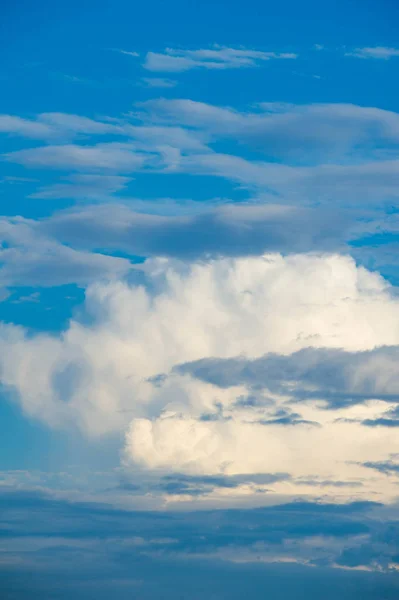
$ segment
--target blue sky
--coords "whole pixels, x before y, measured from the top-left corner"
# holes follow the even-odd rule
[[[0,187],[0,424],[3,451],[0,455],[1,552],[0,587],[8,598],[132,598],[240,598],[245,594],[279,600],[298,598],[392,599],[398,597],[399,356],[398,246],[399,212],[398,6],[390,0],[318,2],[158,2],[149,3],[74,1],[64,4],[48,2],[6,4],[1,8]]]

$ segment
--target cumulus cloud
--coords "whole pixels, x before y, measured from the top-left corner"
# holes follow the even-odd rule
[[[237,401],[250,391],[244,382],[225,389],[172,371],[175,365],[212,356],[226,359],[239,355],[254,359],[271,352],[288,355],[310,346],[359,352],[383,345],[399,344],[399,332],[397,328],[398,301],[382,278],[359,267],[349,258],[337,255],[296,255],[284,258],[278,255],[267,255],[262,257],[239,259],[224,259],[189,264],[173,260],[153,259],[133,271],[130,283],[114,282],[89,286],[86,296],[86,315],[83,321],[73,321],[60,336],[28,336],[22,329],[4,325],[1,332],[1,377],[4,385],[15,392],[25,412],[56,427],[76,424],[91,436],[127,430],[124,456],[127,464],[135,463],[147,468],[202,474],[288,473],[294,478],[353,481],[364,471],[358,464],[383,459],[398,445],[394,429],[381,436],[376,428],[363,426],[358,419],[371,418],[382,410],[378,404],[341,407],[332,417],[316,405],[303,406],[294,413],[287,404],[290,390],[274,390],[258,408],[238,406]],[[392,497],[392,484],[384,479],[378,487],[378,497]],[[373,494],[375,485],[367,480],[357,494]],[[282,494],[287,493],[287,482],[280,481],[272,486]],[[289,417],[288,423],[274,422],[282,412]],[[292,490],[310,490],[296,482]],[[324,374],[328,368],[319,361],[319,367]],[[382,371],[380,381],[382,386],[387,374]],[[203,418],[216,413],[218,418]]]
[[[272,59],[294,59],[298,56],[294,53],[283,53],[269,52],[238,48],[239,49],[217,46],[210,49],[186,50],[182,50],[167,48],[162,53],[152,52],[148,52],[143,65],[145,69],[152,71],[163,72],[180,72],[187,71],[191,69],[201,68],[215,70],[237,68],[245,68],[258,66],[263,62]]]

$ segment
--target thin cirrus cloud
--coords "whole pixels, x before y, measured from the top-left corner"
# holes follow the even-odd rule
[[[367,47],[357,48],[352,51],[346,53],[346,56],[350,56],[363,59],[372,59],[389,60],[390,58],[399,56],[399,49],[391,47],[378,46],[374,47]]]
[[[167,48],[162,53],[152,52],[148,52],[142,67],[150,71],[159,72],[181,72],[199,68],[211,70],[238,69],[258,66],[264,62],[273,59],[296,59],[298,54],[286,52],[280,53],[246,49],[239,48],[235,49],[226,47],[215,46],[209,49],[190,50]]]

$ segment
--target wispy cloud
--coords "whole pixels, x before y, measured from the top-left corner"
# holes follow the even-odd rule
[[[134,147],[126,143],[106,143],[93,146],[65,145],[60,145],[40,147],[17,151],[6,155],[7,160],[21,164],[30,167],[85,170],[89,169],[126,172],[133,172],[142,166],[145,158],[142,154],[135,152]]]
[[[357,48],[352,51],[346,53],[345,55],[354,57],[358,58],[367,59],[371,58],[374,59],[380,59],[387,60],[393,57],[399,56],[399,49],[391,47],[375,46],[377,47],[369,47]]]
[[[140,55],[138,52],[134,51],[129,51],[121,49],[113,49],[114,51],[119,52],[122,54],[123,54],[134,57],[139,57]]]
[[[165,72],[181,72],[197,68],[201,68],[213,70],[230,69],[253,67],[259,66],[262,62],[274,59],[296,59],[298,54],[286,52],[275,52],[254,50],[239,48],[232,48],[217,46],[207,49],[190,50],[167,48],[162,53],[148,52],[143,65],[145,69],[152,71]]]
[[[248,144],[259,151],[288,162],[322,162],[336,157],[341,163],[345,157],[355,151],[359,156],[364,152],[373,155],[373,148],[397,148],[399,141],[399,117],[398,113],[377,108],[350,104],[335,103],[296,104],[273,102],[264,102],[247,110],[238,111],[228,107],[215,105],[184,99],[157,99],[143,103],[140,107],[144,121],[185,126],[208,133],[214,139],[233,139],[242,144]]]
[[[0,235],[4,245],[0,250],[0,286],[8,287],[17,286],[41,286],[45,287],[73,283],[85,286],[98,279],[120,277],[124,276],[130,269],[131,263],[127,259],[108,256],[98,253],[78,250],[67,246],[35,230],[35,222],[21,217],[8,218],[4,216],[0,221]]]

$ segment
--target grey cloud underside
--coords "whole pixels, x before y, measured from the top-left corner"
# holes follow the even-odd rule
[[[363,463],[362,464],[364,467],[378,471],[387,475],[393,475],[399,477],[399,461],[397,460],[399,457],[396,457],[396,461],[394,460],[380,461],[374,461],[376,462],[371,461]]]
[[[201,476],[189,475],[181,473],[172,474],[163,476],[158,480],[140,484],[134,483],[128,480],[123,480],[118,489],[136,494],[140,494],[152,492],[158,492],[174,495],[204,496],[209,494],[216,490],[227,489],[235,489],[243,485],[248,485],[252,487],[268,485],[283,481],[293,481],[292,476],[287,473],[265,473],[242,475],[205,475]],[[262,488],[262,492],[267,493],[269,490]]]
[[[110,491],[116,490],[135,495],[140,495],[154,492],[171,495],[185,495],[193,497],[206,496],[216,491],[220,491],[224,489],[232,490],[244,485],[248,486],[252,489],[266,494],[273,491],[273,483],[284,482],[317,488],[361,488],[363,485],[362,481],[344,481],[319,478],[315,476],[309,478],[303,477],[295,478],[288,473],[269,473],[233,475],[199,476],[176,473],[171,473],[158,479],[140,482],[135,482],[135,480],[123,479],[117,488],[111,488]],[[265,485],[272,488],[264,488]]]
[[[74,283],[85,286],[96,280],[112,277],[123,277],[130,270],[130,261],[123,258],[113,257],[102,254],[79,250],[60,243],[55,239],[41,234],[35,230],[35,222],[18,217],[14,218],[3,217],[0,221],[0,236],[1,240],[0,253],[0,286],[53,286]]]
[[[170,217],[144,214],[131,211],[127,206],[105,205],[96,207],[87,207],[80,210],[61,212],[36,226],[38,230],[59,240],[89,249],[123,250],[132,254],[183,257],[255,255],[270,252],[295,253],[315,250],[331,251],[345,248],[345,240],[353,226],[350,215],[335,214],[291,207],[244,205],[239,206],[225,205],[204,214],[190,216]]]
[[[338,408],[375,399],[384,400],[388,402],[399,402],[399,373],[397,367],[399,356],[399,346],[377,348],[373,350],[360,352],[348,352],[338,349],[314,348],[306,348],[290,355],[268,354],[261,358],[252,360],[240,357],[229,359],[208,358],[174,367],[176,372],[188,375],[223,388],[241,385],[245,385],[255,390],[266,389],[274,393],[287,395],[294,399],[303,401],[314,399],[324,400],[330,408]]]
[[[302,208],[253,205],[222,205],[202,214],[166,216],[136,212],[125,205],[106,205],[88,206],[67,211],[61,211],[42,221],[4,217],[0,223],[0,230],[3,246],[0,250],[0,284],[8,286],[17,285],[60,285],[67,283],[86,285],[95,279],[124,276],[132,269],[128,256],[161,256],[185,259],[196,259],[229,256],[257,255],[269,252],[280,252],[284,254],[315,251],[322,252],[349,251],[345,239],[358,235],[351,215]],[[123,252],[127,258],[111,256],[116,252]],[[109,185],[124,184],[118,180]]]
[[[385,427],[394,428],[399,427],[399,405],[391,410],[385,411],[381,417],[373,419],[367,419],[362,421],[363,424],[369,427]]]

